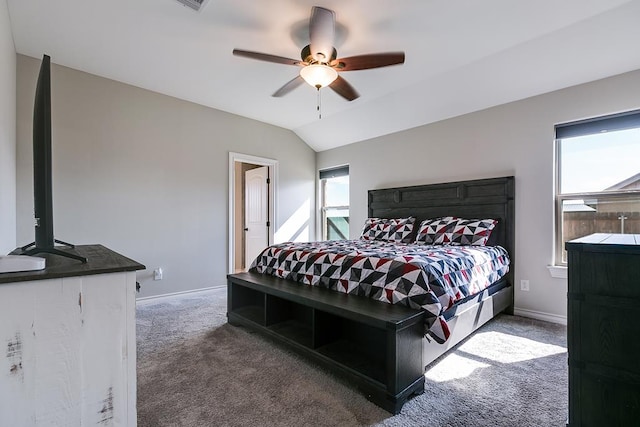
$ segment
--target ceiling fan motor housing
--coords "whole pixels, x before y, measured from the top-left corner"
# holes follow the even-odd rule
[[[333,48],[331,58],[325,59],[324,61],[320,61],[316,60],[311,52],[310,45],[306,45],[301,52],[301,59],[305,62],[309,64],[318,63],[325,64],[329,64],[337,58],[337,52],[335,48]],[[321,53],[317,53],[317,55],[324,55]]]

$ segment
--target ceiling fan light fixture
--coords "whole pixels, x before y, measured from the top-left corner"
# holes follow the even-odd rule
[[[329,85],[338,78],[338,74],[336,70],[326,65],[320,64],[313,64],[302,68],[300,71],[300,76],[310,85],[319,89]]]

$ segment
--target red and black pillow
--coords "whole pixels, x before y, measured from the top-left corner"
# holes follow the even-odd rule
[[[464,245],[485,246],[491,234],[497,223],[496,219],[466,219],[454,217],[440,217],[442,218],[428,219],[420,224],[416,238],[416,244],[435,245]]]
[[[451,245],[464,245],[485,246],[491,234],[497,223],[497,220],[493,219],[458,219],[458,220],[454,227],[451,240]]]
[[[393,219],[383,218],[368,218],[365,222],[361,236],[361,239],[368,240],[380,240],[401,243],[405,243],[410,241],[415,221],[415,217],[410,217],[408,218],[397,218]]]
[[[456,217],[441,217],[439,218],[423,220],[418,230],[415,243],[429,245],[443,245],[450,244],[452,239],[454,227],[458,220]]]

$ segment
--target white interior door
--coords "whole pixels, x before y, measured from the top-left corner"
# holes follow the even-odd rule
[[[245,268],[248,268],[261,251],[268,246],[268,167],[265,166],[245,171]]]

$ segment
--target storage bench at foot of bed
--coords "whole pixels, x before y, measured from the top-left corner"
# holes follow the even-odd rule
[[[422,312],[402,306],[388,304],[363,297],[349,295],[313,286],[304,285],[277,278],[256,273],[228,274],[228,319],[230,324],[244,326],[262,332],[332,371],[363,392],[368,399],[388,411],[397,414],[409,397],[424,392],[424,367],[422,363],[424,320]]]

